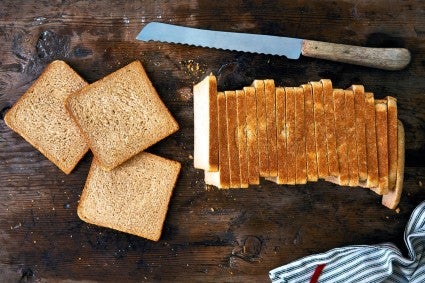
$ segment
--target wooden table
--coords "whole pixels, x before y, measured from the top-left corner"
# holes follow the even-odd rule
[[[0,282],[37,282],[69,280],[108,281],[175,281],[268,282],[268,270],[304,256],[351,244],[372,244],[392,240],[404,250],[403,231],[411,212],[425,197],[424,179],[425,163],[425,1],[402,1],[328,1],[133,1],[33,1],[1,1],[0,9],[0,157]],[[406,129],[406,167],[404,189],[398,213],[381,206],[379,197],[367,189],[339,187],[322,181],[302,186],[279,186],[266,181],[247,190],[207,190],[203,181],[203,171],[193,169],[193,110],[192,85],[211,72],[217,75],[220,89],[237,89],[250,84],[256,78],[272,78],[277,85],[294,86],[322,78],[332,79],[335,87],[345,88],[354,83],[361,83],[379,99],[390,94],[398,99],[399,117]],[[134,60],[142,62],[161,97],[181,126],[180,131],[152,147],[148,151],[182,162],[182,171],[172,197],[161,240],[155,242],[84,223],[77,216],[76,209],[92,157],[89,153],[69,176],[64,174],[20,137],[4,125],[3,116],[39,75],[45,66],[54,59],[63,59],[87,80],[93,82]],[[157,21],[210,29],[279,35],[342,43],[381,47],[406,47],[412,52],[412,63],[403,71],[385,71],[309,58],[291,60],[281,57],[149,42],[139,42],[134,39],[142,27],[150,21]]]

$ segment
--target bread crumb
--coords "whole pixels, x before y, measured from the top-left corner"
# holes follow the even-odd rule
[[[397,208],[395,211],[397,214],[400,213],[400,208]]]
[[[420,187],[424,186],[423,185],[422,181],[420,181],[418,182]]]
[[[188,156],[189,159],[193,160],[193,156],[191,155]]]
[[[213,212],[215,211],[214,208],[211,207],[210,209],[212,213]]]

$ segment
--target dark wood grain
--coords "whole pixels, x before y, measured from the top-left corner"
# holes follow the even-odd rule
[[[0,8],[0,100],[1,118],[53,59],[64,59],[90,83],[134,60],[142,62],[161,97],[181,126],[180,131],[152,147],[149,151],[182,162],[182,171],[172,197],[161,240],[156,243],[133,236],[83,223],[77,216],[76,209],[92,157],[89,153],[69,176],[64,174],[20,137],[7,128],[2,119],[0,127],[0,282],[36,282],[69,280],[92,281],[179,281],[265,282],[270,269],[307,255],[350,244],[373,244],[391,240],[403,249],[403,231],[411,212],[425,197],[424,179],[425,165],[425,2],[419,1],[358,1],[200,1],[2,1]],[[295,86],[322,78],[331,78],[336,87],[345,88],[355,83],[362,84],[379,99],[391,94],[398,99],[399,117],[406,129],[406,165],[404,191],[398,213],[381,206],[379,197],[368,190],[343,188],[321,181],[303,186],[279,186],[266,181],[247,190],[219,190],[205,187],[202,172],[193,168],[193,128],[192,85],[211,72],[217,75],[220,90],[241,88],[257,78],[273,78],[277,85]],[[402,71],[391,72],[303,57],[295,61],[280,57],[150,42],[136,42],[135,37],[145,23],[158,21],[202,28],[290,36],[330,42],[377,47],[407,47],[412,54],[412,63]]]

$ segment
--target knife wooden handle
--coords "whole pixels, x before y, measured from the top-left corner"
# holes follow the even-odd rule
[[[310,40],[303,40],[301,54],[305,56],[353,64],[370,67],[387,70],[401,70],[409,64],[411,58],[410,53],[407,49],[401,48],[376,48],[339,44]]]

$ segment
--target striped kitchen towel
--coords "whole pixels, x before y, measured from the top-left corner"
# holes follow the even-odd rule
[[[415,282],[413,283],[425,282],[425,202],[422,202],[413,212],[408,222],[404,235],[404,239],[409,253],[408,258],[405,258],[397,247],[391,243],[387,243],[375,245],[359,245],[333,249],[325,253],[305,257],[283,266],[274,269],[269,272],[269,276],[272,282],[345,282]]]

